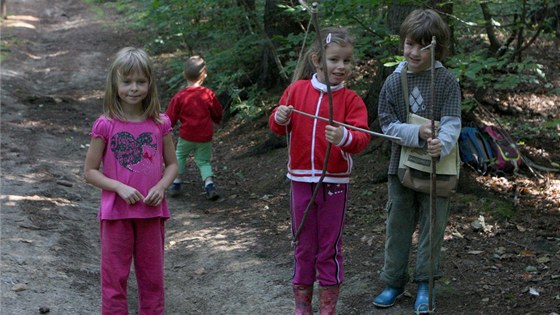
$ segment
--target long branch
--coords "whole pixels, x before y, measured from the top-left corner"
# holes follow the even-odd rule
[[[352,129],[366,133],[376,136],[386,138],[392,140],[399,141],[403,140],[401,138],[371,131],[366,129],[361,128],[333,120],[332,122],[336,125],[338,125],[343,126],[347,128]],[[320,116],[316,116],[305,112],[294,109],[292,109],[292,112],[311,118],[324,121],[329,122],[329,119]]]

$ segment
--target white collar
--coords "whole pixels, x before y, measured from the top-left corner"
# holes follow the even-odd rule
[[[317,77],[317,73],[313,74],[311,81],[314,88],[324,93],[326,93],[328,92],[327,87],[327,85],[320,82]],[[344,82],[340,83],[340,84],[333,86],[330,87],[332,93],[333,92],[339,90],[343,88],[344,88]]]

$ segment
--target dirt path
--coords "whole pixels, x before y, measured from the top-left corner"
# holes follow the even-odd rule
[[[2,68],[2,262],[1,270],[2,314],[36,314],[42,306],[50,309],[51,314],[99,314],[99,255],[97,213],[99,192],[82,181],[82,169],[91,122],[99,115],[107,61],[114,52],[125,45],[134,45],[139,34],[123,33],[108,26],[106,21],[90,12],[80,0],[39,1],[8,1],[9,19],[2,24],[2,40],[12,44]],[[219,314],[268,313],[289,313],[292,304],[286,285],[290,278],[290,259],[286,245],[283,251],[262,253],[270,246],[260,234],[267,226],[247,216],[249,197],[227,198],[209,205],[200,193],[194,172],[191,186],[185,188],[196,192],[170,201],[173,217],[168,224],[166,261],[167,307],[169,314]],[[131,280],[130,303],[135,303],[135,285]]]
[[[114,28],[109,21],[120,18],[109,11],[105,17],[96,16],[81,0],[9,0],[7,21],[2,21],[2,50],[1,85],[1,173],[2,187],[1,216],[0,313],[4,315],[38,314],[41,307],[53,314],[100,314],[98,220],[99,191],[82,180],[82,168],[92,122],[100,113],[108,58],[121,47],[142,41],[141,33]],[[266,156],[240,157],[250,144],[257,143],[266,136],[266,122],[246,126],[226,125],[219,132],[215,149],[215,161],[222,198],[216,202],[206,202],[195,166],[189,168],[183,197],[169,200],[172,216],[167,225],[166,257],[167,314],[293,314],[291,290],[292,255],[289,240],[288,188],[284,177],[286,154],[284,149],[268,152]],[[473,229],[471,223],[481,215],[479,209],[492,197],[476,195],[479,191],[471,190],[471,195],[457,195],[465,201],[455,201],[444,250],[446,279],[442,281],[438,303],[439,314],[556,314],[560,308],[560,298],[557,291],[560,272],[560,242],[557,225],[558,219],[556,190],[539,209],[520,208],[514,218],[505,222],[495,222],[488,213],[484,230]],[[384,162],[370,152],[358,157],[345,233],[346,280],[339,303],[339,314],[411,314],[415,286],[411,285],[404,300],[390,310],[378,311],[371,304],[372,297],[381,287],[377,275],[383,260],[385,183],[372,183],[371,178],[384,171]],[[135,281],[131,279],[129,296],[132,305],[136,304]],[[537,290],[539,297],[532,295],[530,289]],[[552,185],[559,185],[557,176]]]
[[[108,43],[118,41],[118,33],[104,27],[90,15],[79,1],[8,1],[9,20],[2,22],[2,44],[10,42],[9,49],[3,51],[8,57],[2,64],[2,214],[1,218],[2,238],[1,266],[2,314],[37,314],[41,307],[49,308],[52,314],[94,314],[99,312],[99,250],[95,200],[99,195],[97,191],[86,185],[81,178],[89,121],[99,110],[99,101],[104,78],[103,70],[107,57],[115,47]]]

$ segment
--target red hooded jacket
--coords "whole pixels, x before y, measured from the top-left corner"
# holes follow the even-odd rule
[[[272,131],[279,135],[284,135],[288,132],[289,142],[288,178],[295,181],[306,182],[318,182],[322,172],[324,159],[328,143],[325,137],[325,128],[327,122],[292,113],[289,121],[284,125],[279,124],[275,119],[277,107],[275,108],[269,118],[269,125]],[[324,182],[337,183],[348,183],[352,168],[352,159],[351,154],[359,153],[366,148],[370,140],[369,134],[351,129],[345,128],[344,138],[339,145],[333,145],[330,152],[327,170]],[[309,80],[299,80],[290,85],[286,90],[280,100],[280,104],[287,105],[292,105],[294,109],[325,118],[329,117],[328,95],[326,91],[326,86],[315,79]],[[333,98],[333,120],[364,129],[368,129],[368,120],[367,109],[362,99],[353,91],[341,85],[331,87]]]

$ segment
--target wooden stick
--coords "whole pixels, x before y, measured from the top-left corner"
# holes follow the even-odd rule
[[[343,126],[347,128],[352,129],[370,134],[376,136],[386,138],[392,140],[399,141],[403,140],[399,137],[397,137],[375,132],[365,129],[357,127],[336,121],[333,120],[332,122],[337,125]],[[329,119],[323,117],[317,116],[301,111],[295,109],[291,109],[291,111],[304,116],[324,121],[329,122]]]
[[[429,287],[428,312],[431,313],[434,309],[434,291],[433,293],[434,279],[433,270],[435,266],[434,255],[435,257],[435,250],[434,246],[435,242],[434,237],[434,232],[436,220],[437,203],[436,202],[437,198],[436,183],[436,170],[437,158],[432,156],[431,163],[431,191],[430,200],[431,208],[430,215],[429,242],[430,246],[429,263]],[[431,127],[432,133],[431,138],[436,139],[435,116],[435,83],[434,85],[435,77],[435,54],[436,38],[434,35],[430,45],[431,57],[431,83],[430,87],[431,91]]]
[[[332,147],[332,143],[328,142],[323,163],[321,175],[303,215],[302,220],[293,237],[292,243],[292,247],[297,246],[299,236],[304,225],[309,212],[312,206],[315,202],[316,197],[326,175],[329,158]],[[313,2],[311,11],[312,15],[312,19],[316,32],[316,38],[320,47],[321,57],[321,65],[326,73],[327,65],[325,46],[321,37],[321,33],[317,16],[318,10],[318,2]],[[332,93],[327,72],[324,79],[327,89],[329,109],[329,117],[328,121],[331,126],[333,123],[333,100]]]

